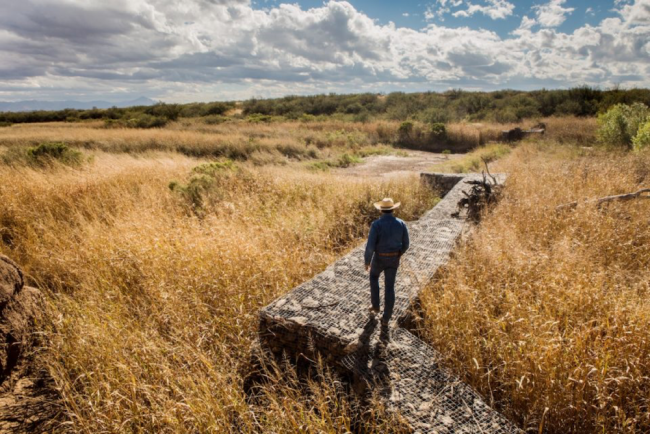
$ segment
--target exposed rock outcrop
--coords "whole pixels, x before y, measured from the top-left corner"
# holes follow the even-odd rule
[[[39,428],[52,419],[56,398],[49,381],[49,376],[37,366],[33,351],[37,345],[36,332],[43,307],[41,294],[37,289],[25,286],[23,274],[19,267],[7,257],[0,255],[0,433],[40,432]]]

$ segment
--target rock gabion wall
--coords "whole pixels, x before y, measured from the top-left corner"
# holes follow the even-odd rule
[[[380,390],[390,408],[400,412],[418,433],[504,433],[519,432],[516,427],[487,405],[473,389],[460,381],[438,364],[439,354],[401,326],[409,317],[409,310],[423,287],[432,280],[439,268],[447,262],[457,240],[467,225],[465,219],[451,216],[469,186],[464,181],[482,178],[478,174],[462,175],[422,174],[421,180],[444,195],[440,202],[417,221],[408,223],[412,248],[402,257],[396,287],[396,301],[393,316],[388,327],[379,327],[376,320],[369,317],[368,310],[370,306],[368,275],[364,269],[363,253],[366,245],[359,246],[315,277],[264,308],[260,313],[260,340],[263,346],[277,354],[304,355],[311,358],[317,353],[326,361],[352,374],[356,382]],[[501,182],[506,178],[502,175],[496,175]]]

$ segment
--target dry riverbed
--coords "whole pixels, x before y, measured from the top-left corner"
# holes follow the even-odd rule
[[[443,154],[412,150],[406,151],[406,155],[383,155],[367,157],[362,163],[343,169],[336,169],[335,173],[348,176],[365,177],[393,177],[416,172],[427,171],[431,166],[460,157],[460,154],[443,155]]]

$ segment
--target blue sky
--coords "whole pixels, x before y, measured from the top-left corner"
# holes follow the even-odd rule
[[[454,1],[448,2],[449,12],[437,14],[441,7],[440,3],[408,0],[396,1],[350,0],[349,2],[358,10],[366,14],[381,24],[392,22],[397,26],[411,28],[417,30],[421,29],[432,23],[454,28],[464,27],[488,29],[495,32],[504,38],[509,37],[511,32],[518,28],[523,16],[533,16],[536,12],[535,6],[543,6],[548,1],[532,0],[524,0],[510,2],[514,7],[513,13],[504,18],[498,19],[493,19],[482,13],[478,12],[469,17],[454,16],[453,13],[467,9],[467,4],[461,3],[455,7],[450,4]],[[596,25],[606,18],[617,16],[614,0],[605,1],[567,0],[563,7],[575,9],[566,15],[566,21],[556,29],[562,32],[570,32],[586,24]],[[261,9],[270,8],[282,3],[293,3],[298,4],[304,9],[321,7],[325,2],[321,0],[306,0],[290,2],[284,2],[280,0],[255,0],[254,7]],[[427,19],[427,12],[434,13],[435,17]],[[484,3],[478,0],[472,3],[480,5]]]
[[[0,0],[0,100],[11,101],[30,99],[55,100],[71,99],[120,101],[143,96],[173,102],[244,99],[299,94],[444,90],[455,88],[474,90],[560,88],[585,85],[597,87],[650,87],[650,0],[619,0],[599,1],[571,0],[435,0],[431,1],[309,0],[288,3],[281,0],[71,0]]]

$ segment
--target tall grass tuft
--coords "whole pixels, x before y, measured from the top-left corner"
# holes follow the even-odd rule
[[[607,204],[599,208],[585,204],[571,211],[556,212],[557,205],[639,190],[650,185],[650,153],[616,154],[546,143],[522,144],[501,162],[497,170],[510,173],[503,200],[482,222],[467,244],[462,246],[441,277],[423,295],[424,333],[432,344],[445,355],[449,364],[508,416],[530,431],[551,433],[646,432],[650,430],[649,406],[650,372],[650,282],[650,203],[642,200]]]

